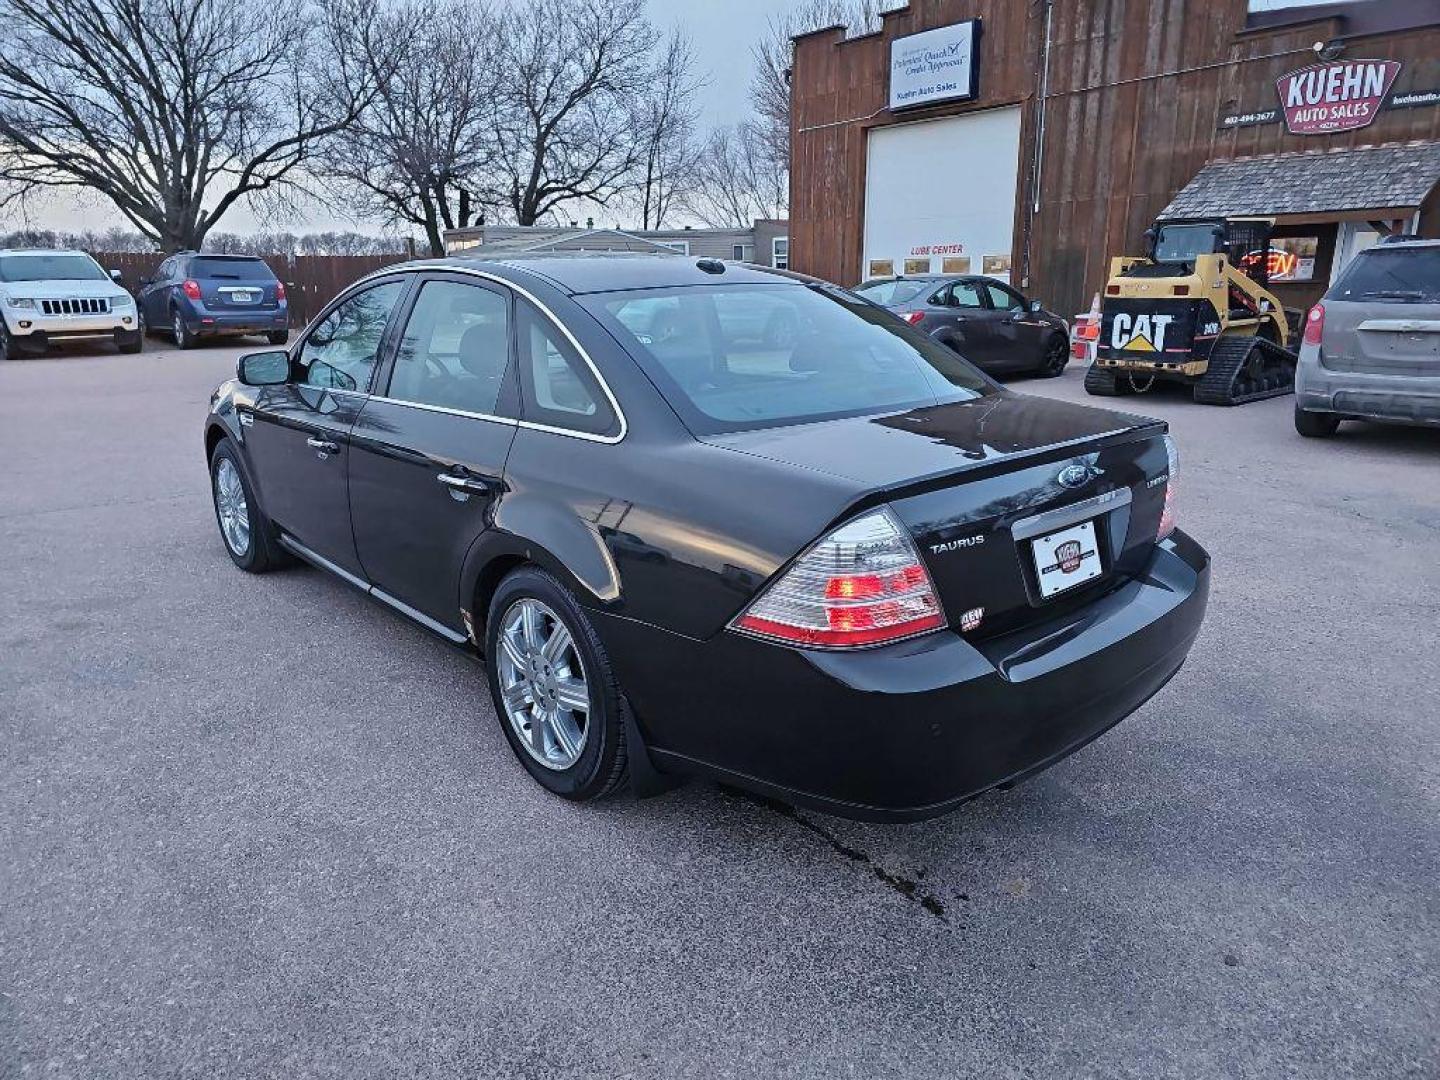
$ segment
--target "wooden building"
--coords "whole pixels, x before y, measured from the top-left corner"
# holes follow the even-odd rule
[[[838,26],[796,38],[792,75],[791,266],[846,285],[889,273],[987,272],[1008,279],[1062,312],[1085,310],[1104,281],[1110,256],[1143,251],[1143,232],[1160,216],[1273,216],[1277,226],[1270,254],[1282,271],[1275,288],[1287,306],[1302,307],[1317,298],[1349,255],[1393,230],[1440,237],[1440,0],[1367,0],[1325,4],[1264,0],[914,0],[882,16],[880,31],[851,38]]]

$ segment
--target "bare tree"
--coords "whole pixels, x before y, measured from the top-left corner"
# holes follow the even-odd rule
[[[366,69],[352,73],[362,83],[351,91],[358,95],[367,81],[381,88],[352,124],[339,129],[326,143],[322,170],[342,192],[359,194],[361,214],[390,224],[421,227],[432,255],[444,254],[443,230],[468,225],[484,215],[478,192],[496,151],[492,111],[500,69],[495,60],[497,22],[480,0],[447,0],[439,4],[388,9],[382,20],[385,36],[401,43],[401,57],[392,77],[375,65],[391,62],[389,56],[368,55]]]
[[[687,196],[685,204],[687,210],[711,227],[749,227],[755,218],[783,217],[787,200],[787,169],[768,153],[764,137],[757,124],[748,121],[732,128],[721,127],[711,132],[698,159],[693,189]]]
[[[695,60],[688,39],[677,29],[668,40],[664,51],[653,70],[648,91],[639,101],[635,123],[641,154],[635,194],[636,208],[642,229],[661,228],[666,218],[690,189],[698,159],[696,140],[697,110],[694,99],[703,82],[695,75]]]
[[[501,15],[497,67],[502,74],[495,100],[496,152],[490,185],[491,196],[521,225],[531,225],[572,201],[588,200],[604,205],[631,184],[642,154],[634,123],[634,104],[646,91],[654,32],[644,15],[644,0],[529,0],[512,6]]]
[[[850,37],[879,29],[880,3],[876,0],[802,0],[785,15],[769,17],[765,36],[751,49],[755,65],[750,87],[751,104],[756,114],[755,126],[761,149],[774,166],[788,171],[790,156],[790,72],[793,60],[793,38],[797,35],[830,26],[845,26]]]
[[[373,60],[393,51],[393,43],[378,34],[378,0],[308,0],[239,6],[219,0],[0,0],[0,20],[5,40],[0,66],[0,203],[51,189],[88,189],[110,200],[130,224],[166,251],[199,247],[210,229],[237,203],[294,182],[320,139],[350,122],[374,93],[377,80],[353,76],[363,57],[375,70],[389,71],[386,62]]]

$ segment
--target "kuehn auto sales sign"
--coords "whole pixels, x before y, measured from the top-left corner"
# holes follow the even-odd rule
[[[1350,60],[1310,66],[1284,75],[1277,80],[1276,86],[1288,130],[1293,134],[1306,135],[1330,134],[1365,127],[1375,119],[1401,68],[1401,62],[1388,60]]]

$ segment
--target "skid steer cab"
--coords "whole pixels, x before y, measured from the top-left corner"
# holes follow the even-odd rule
[[[1086,391],[1094,395],[1117,396],[1148,391],[1158,379],[1190,385],[1196,402],[1229,406],[1292,392],[1295,366],[1289,317],[1267,286],[1274,253],[1269,246],[1272,222],[1266,219],[1164,220],[1146,232],[1146,255],[1114,257],[1104,293],[1095,359],[1085,378]]]

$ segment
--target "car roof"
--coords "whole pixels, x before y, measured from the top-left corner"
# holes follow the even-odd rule
[[[570,295],[600,292],[696,285],[801,284],[817,280],[796,273],[731,261],[668,254],[580,252],[558,252],[490,257],[459,254],[402,264],[391,269],[483,269],[503,278],[539,277]],[[720,274],[701,269],[701,264],[724,266]]]
[[[80,255],[90,257],[88,252],[76,249],[53,249],[43,248],[21,249],[12,249],[0,248],[0,255],[21,257],[32,256]]]
[[[1419,238],[1407,240],[1376,243],[1356,254],[1367,254],[1371,252],[1381,252],[1403,250],[1414,248],[1426,248],[1440,246],[1440,239],[1426,238]]]

